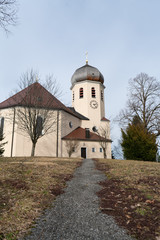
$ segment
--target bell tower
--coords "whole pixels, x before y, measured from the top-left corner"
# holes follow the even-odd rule
[[[88,60],[86,57],[86,64],[80,68],[77,69],[73,75],[71,79],[72,87],[71,85],[72,95],[72,107],[78,112],[86,117],[95,124],[101,121],[101,119],[105,117],[104,91],[105,87],[103,83],[104,83],[104,78],[103,76],[97,68],[93,67],[88,64]]]

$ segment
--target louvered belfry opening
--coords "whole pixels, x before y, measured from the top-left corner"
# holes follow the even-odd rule
[[[95,88],[93,86],[91,90],[92,98],[95,98],[96,96]]]
[[[101,89],[101,99],[103,102],[103,91]]]
[[[83,88],[80,88],[80,98],[83,98]]]

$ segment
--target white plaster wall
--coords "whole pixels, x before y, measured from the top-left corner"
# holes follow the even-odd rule
[[[18,127],[16,131],[15,130],[16,142],[14,140],[13,151],[13,156],[30,156],[31,154],[32,143],[29,136],[23,132],[18,131]]]
[[[8,142],[4,145],[5,151],[3,155],[7,157],[10,157],[11,151],[12,134],[13,122],[13,109],[3,109],[1,110],[0,111],[0,117],[4,117],[4,127],[3,131],[4,137],[4,142]],[[16,140],[16,135],[15,137],[15,142]]]
[[[89,141],[91,142],[87,141],[79,141],[79,145],[76,151],[76,152],[73,153],[71,157],[81,157],[81,148],[86,148],[86,158],[103,158],[103,152],[100,152],[100,150],[101,146],[100,146],[99,142]],[[111,143],[107,143],[107,152],[106,150],[107,158],[110,159],[111,157]],[[66,148],[65,140],[63,140],[62,143],[63,149],[63,153],[62,157],[68,157],[67,151]],[[95,148],[95,152],[92,152],[92,148]]]
[[[27,133],[23,132],[25,131],[20,130],[18,124],[15,123],[14,141],[13,148],[13,154],[12,156],[29,156],[31,155],[32,143],[30,138]],[[46,135],[39,139],[36,145],[35,156],[56,156],[56,143],[57,137],[56,126],[56,122],[55,120],[54,130],[53,132]],[[12,139],[13,119],[13,109],[3,109],[5,110],[0,110],[0,116],[5,118],[4,123],[4,134],[5,138],[4,140],[8,143],[4,146],[5,148],[4,156],[9,157],[11,156],[11,146]],[[58,111],[54,111],[53,116],[55,119],[56,117],[56,112]],[[61,136],[59,133],[59,142],[61,142]],[[59,146],[59,153],[61,150],[61,146]],[[61,124],[59,124],[59,127],[61,127]]]
[[[36,144],[35,155],[36,156],[56,156],[56,147],[57,147],[56,143],[57,139],[57,111],[52,111],[51,109],[50,113],[52,116],[52,120],[54,123],[52,127],[48,133],[45,133],[45,135],[39,138]],[[30,138],[27,134],[23,132],[17,131],[17,137],[16,152],[16,156],[30,156],[31,154],[32,146],[32,142]]]
[[[108,122],[104,121],[94,121],[94,119],[89,121],[83,120],[81,122],[81,127],[84,128],[89,128],[91,132],[94,125],[95,126],[96,126],[98,130],[102,127],[103,128],[107,128],[109,132],[110,124],[109,120]]]
[[[61,111],[61,137],[63,137],[67,135],[81,125],[81,120],[68,113],[63,111],[62,113]],[[72,128],[70,128],[69,123],[70,122],[72,122]]]
[[[77,118],[63,111],[53,111],[53,118],[55,119],[55,123],[53,127],[53,131],[51,133],[47,134],[40,138],[38,140],[36,145],[35,156],[53,156],[55,157],[57,153],[57,115],[59,112],[58,129],[58,156],[61,157],[62,155],[62,147],[61,138],[65,136],[79,126],[80,126],[80,120]],[[17,143],[15,147],[16,149],[15,155],[18,156],[30,156],[32,147],[32,143],[29,137],[23,133],[23,135],[19,132],[16,133]],[[69,122],[71,121],[73,125],[72,129],[69,126]]]
[[[75,109],[75,110],[83,115],[88,118],[89,118],[89,121],[83,120],[81,122],[81,127],[84,128],[88,128],[93,132],[92,128],[95,126],[101,134],[100,128],[104,128],[102,129],[107,129],[107,138],[110,139],[110,122],[108,121],[101,121],[102,118],[105,117],[105,113],[104,92],[104,85],[99,82],[87,80],[86,81],[78,82],[71,88],[72,90],[72,105]],[[99,152],[92,153],[89,149],[91,149],[93,145],[93,142],[87,142],[88,155],[89,157],[93,157],[93,155],[97,157],[101,157],[99,156],[104,154]],[[94,109],[90,106],[90,102],[95,99],[98,103],[98,108]],[[107,152],[107,157],[110,158],[111,156],[111,143],[108,143]],[[96,92],[96,97],[92,99],[91,90],[92,87],[94,87]],[[79,92],[80,88],[83,88],[83,98],[79,98]],[[103,101],[101,98],[101,90],[103,94]],[[96,146],[100,144],[96,142],[95,142]],[[74,94],[74,102],[73,99],[73,92]],[[79,151],[78,156],[81,154]]]
[[[72,89],[72,96],[74,91],[74,102],[72,97],[72,105],[75,109],[75,110],[91,120],[91,121],[93,120],[96,122],[102,119],[102,117],[105,117],[104,102],[104,86],[99,82],[94,81],[90,81],[86,80],[87,81],[77,82]],[[94,109],[90,106],[90,102],[93,100],[96,100],[98,104],[98,108]],[[92,98],[91,93],[91,88],[94,87],[96,92],[96,97],[94,98]],[[83,98],[79,98],[79,92],[80,88],[83,88]],[[101,91],[103,91],[103,102],[101,99]]]
[[[59,151],[61,158],[64,154],[65,158],[67,155],[63,153],[64,150],[61,138],[62,138],[67,135],[81,125],[81,120],[66,112],[62,111],[60,113],[61,122],[61,126],[59,127],[61,127],[59,143],[60,147],[60,153]],[[72,128],[70,128],[69,123],[70,121],[72,124]]]
[[[56,157],[56,132],[49,134],[39,139],[37,143],[35,154],[35,156],[49,156]]]
[[[93,123],[89,121],[82,121],[75,117],[63,111],[59,111],[59,123],[58,146],[58,157],[66,157],[68,156],[64,142],[61,139],[79,126],[91,128]],[[57,138],[57,132],[56,128],[57,126],[55,122],[55,131],[49,134],[44,136],[38,140],[36,147],[35,156],[56,156]],[[30,156],[31,154],[32,143],[28,135],[20,131],[17,124],[15,124],[14,142],[13,151],[13,156]],[[4,133],[5,139],[8,143],[5,146],[5,151],[4,156],[10,157],[11,151],[12,132],[13,126],[13,110],[9,109],[5,109],[0,111],[0,116],[5,117],[4,126]],[[80,142],[80,144],[77,152],[73,153],[72,157],[81,157],[81,147],[87,147],[87,158],[99,157],[103,157],[103,153],[99,153],[100,144],[97,142],[93,142],[83,141],[85,142]],[[112,144],[108,143],[107,156],[109,159],[111,156],[111,145]],[[92,154],[92,147],[96,147],[96,152]],[[74,126],[71,129],[69,126],[70,120]],[[54,112],[56,118],[57,111]],[[104,121],[103,124],[107,124]]]

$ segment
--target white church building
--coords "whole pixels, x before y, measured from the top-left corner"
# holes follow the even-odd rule
[[[0,103],[0,130],[3,134],[5,138],[4,141],[7,142],[4,147],[5,151],[3,155],[7,157],[24,156],[30,156],[32,149],[31,133],[29,133],[29,127],[23,126],[28,120],[24,120],[26,112],[30,117],[31,111],[38,111],[37,118],[42,116],[42,122],[45,123],[35,147],[35,156],[68,157],[68,146],[72,143],[71,145],[73,149],[71,157],[96,158],[104,158],[104,150],[106,153],[106,158],[111,158],[111,149],[110,128],[110,121],[105,116],[104,89],[104,77],[98,69],[89,65],[87,60],[86,64],[75,71],[71,79],[72,103],[72,107],[67,107],[44,88],[40,83],[36,82],[4,101]],[[46,119],[50,115],[50,121],[54,119],[52,126],[50,126]],[[35,106],[35,99],[39,99]],[[102,146],[105,145],[105,150]],[[74,143],[76,147],[74,148]]]

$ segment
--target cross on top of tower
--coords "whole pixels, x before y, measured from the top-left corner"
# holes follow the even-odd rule
[[[88,52],[86,52],[85,56],[86,54],[86,64],[88,64]]]

